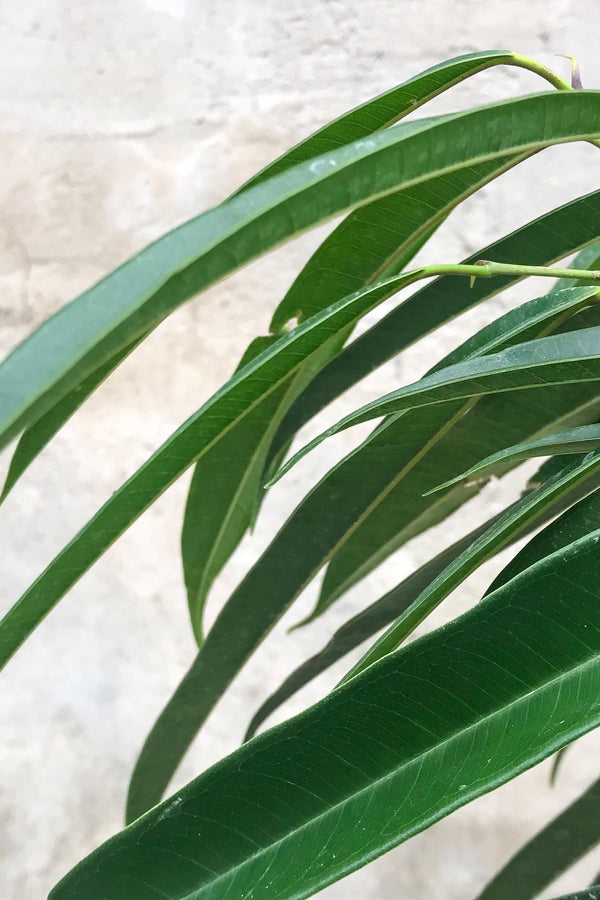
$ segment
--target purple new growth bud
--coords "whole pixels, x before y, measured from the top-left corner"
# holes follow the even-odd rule
[[[581,89],[583,88],[579,66],[577,59],[574,56],[561,54],[557,54],[557,55],[567,59],[571,60],[572,67],[571,84],[573,89]]]

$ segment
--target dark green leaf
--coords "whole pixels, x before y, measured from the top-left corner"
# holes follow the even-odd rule
[[[401,124],[286,171],[176,229],[146,249],[52,317],[9,355],[0,368],[0,446],[34,422],[81,382],[123,348],[152,329],[185,300],[290,237],[341,212],[385,194],[473,164],[528,153],[552,144],[598,137],[600,130],[597,114],[599,94],[586,90],[535,95],[452,115]]]
[[[146,508],[198,458],[209,451],[298,369],[315,353],[369,309],[418,276],[412,273],[372,287],[339,302],[279,339],[235,374],[198,412],[188,419],[124,485],[115,492],[99,511],[51,563],[0,622],[0,667],[4,664],[61,597]]]
[[[486,593],[490,593],[546,556],[556,552],[593,530],[600,528],[600,494],[594,493],[580,501],[537,535],[512,559],[496,577]],[[565,470],[571,467],[567,465]]]
[[[555,500],[568,494],[572,489],[600,471],[600,453],[596,452],[585,457],[583,461],[548,480],[539,488],[526,494],[502,515],[459,556],[450,563],[447,568],[436,577],[367,652],[352,669],[346,678],[352,678],[382,657],[396,650],[423,620],[457,587],[484,562],[504,547],[537,518],[539,514],[550,507]],[[591,481],[589,490],[596,486],[597,481]]]
[[[453,59],[431,69],[340,117],[289,151],[249,181],[236,194],[292,167],[355,140],[366,137],[398,120],[433,97],[473,74],[495,65],[512,65],[529,67],[529,61],[513,54],[489,52],[473,54]],[[120,363],[129,350],[125,349],[108,358],[100,367],[55,405],[50,406],[39,422],[33,424],[23,437],[15,453],[1,500],[8,492],[22,473],[53,436],[96,388]],[[418,248],[418,243],[427,239],[441,219],[439,214],[428,231],[423,223],[420,227],[421,236],[416,235],[413,252]],[[349,290],[331,297],[323,306],[350,292]],[[561,87],[551,76],[550,82]],[[400,247],[397,255],[403,256]]]
[[[447,488],[461,481],[468,481],[490,475],[503,468],[505,463],[523,461],[534,457],[576,454],[592,451],[597,449],[600,444],[600,424],[591,424],[545,435],[532,441],[527,441],[501,450],[485,458],[457,477],[439,486],[430,493]]]
[[[279,478],[302,457],[326,438],[356,424],[409,409],[414,409],[485,394],[596,380],[600,379],[600,361],[599,348],[600,328],[591,328],[565,334],[555,335],[523,343],[500,352],[447,367],[412,384],[386,395],[350,414],[316,438],[292,458],[280,471]]]
[[[294,404],[285,418],[275,439],[276,447],[282,446],[316,413],[371,372],[419,339],[468,309],[495,295],[520,279],[504,276],[493,279],[478,279],[472,288],[465,279],[454,276],[443,276],[414,294],[353,342],[315,378]],[[526,265],[548,265],[598,238],[600,211],[600,190],[570,202],[525,225],[509,235],[478,251],[463,262],[471,264],[482,258],[508,263],[517,260]],[[598,256],[595,251],[590,260],[587,256],[581,261],[593,263]]]
[[[246,182],[233,196],[286,170],[293,166],[331,152],[346,144],[366,137],[397,122],[432,99],[468,78],[491,67],[502,65],[531,69],[531,60],[514,53],[498,51],[486,51],[459,56],[434,66],[394,88],[341,115],[295,146]],[[564,89],[569,86],[549,71],[537,66],[533,69],[558,89]]]
[[[451,498],[458,496],[452,492],[446,495],[449,502],[432,503],[436,498],[423,499],[422,495],[429,493],[433,471],[457,471],[455,467],[460,458],[477,459],[472,454],[485,446],[496,449],[502,439],[497,428],[497,415],[501,415],[506,428],[514,429],[522,435],[524,423],[533,427],[526,429],[528,439],[533,436],[534,411],[524,413],[523,406],[525,402],[532,409],[535,402],[524,396],[516,396],[498,404],[487,399],[468,413],[468,417],[454,425],[449,435],[441,435],[441,444],[422,448],[420,460],[416,458],[407,478],[397,478],[377,503],[373,502],[344,544],[338,547],[329,564],[313,616],[323,612],[355,583],[407,540],[439,521],[456,507]],[[584,304],[594,297],[595,288],[579,288],[580,294],[561,292],[526,303],[497,319],[443,359],[432,371],[437,371],[450,363],[485,354],[559,328],[570,328],[570,321],[575,322],[579,301]],[[443,405],[432,411],[431,419],[439,421],[443,428],[450,419],[455,406],[449,403],[449,411]],[[395,427],[402,432],[410,428],[413,420],[423,416],[422,412],[408,412],[403,415]],[[553,419],[545,416],[537,426],[545,429]],[[478,489],[482,486],[474,481],[464,487]],[[597,308],[593,310],[597,322],[600,318]],[[574,317],[565,322],[566,315]],[[556,408],[552,400],[549,408]]]
[[[498,520],[503,513],[499,514],[478,527],[431,559],[378,600],[359,612],[337,630],[322,650],[301,664],[262,705],[253,717],[245,735],[245,740],[251,738],[266,718],[295,693],[316,677],[401,615],[432,582],[447,567]],[[519,534],[514,536],[509,543],[519,539],[548,520],[560,514],[581,496],[600,485],[600,477],[590,479],[553,503]],[[526,551],[536,542],[534,538],[503,572],[507,571],[519,557],[523,556],[523,563],[512,574],[517,574],[539,559],[556,550],[556,544],[545,544],[545,551],[527,558]],[[566,539],[561,546],[584,534],[567,528],[564,532],[567,537],[573,535],[571,540]],[[600,509],[600,493],[595,493],[588,499],[595,509]],[[590,517],[586,526],[586,533],[600,524]],[[486,593],[490,592],[506,581],[499,576]],[[534,479],[540,487],[545,479],[539,472]],[[577,518],[578,523],[584,522],[584,517],[580,514]],[[570,514],[566,513],[560,521],[566,521]]]
[[[121,900],[124,896],[186,900],[226,900],[259,893],[277,900],[300,900],[359,867],[456,809],[542,760],[561,746],[600,723],[600,629],[597,623],[599,560],[596,532],[517,577],[456,621],[391,655],[301,715],[249,742],[95,851],[54,888],[50,900]]]
[[[384,465],[390,465],[392,442],[386,442],[386,430],[382,429],[369,439],[376,451],[367,457],[362,446],[349,460],[358,460],[358,465],[349,469],[348,458],[325,477],[299,505],[271,544],[237,587],[220,613],[196,659],[158,719],[145,743],[132,776],[127,807],[127,820],[131,821],[159,800],[190,743],[212,709],[244,663],[342,540],[350,534],[364,505],[366,491],[377,486],[376,477],[389,478]],[[557,415],[558,403],[551,404],[546,401],[540,407],[527,403],[527,419],[522,414],[507,422],[514,428],[534,428],[539,420],[546,421],[549,415]],[[413,428],[397,436],[397,452],[415,456],[422,443],[428,420],[413,422]],[[475,489],[459,486],[457,494],[439,500],[448,507],[461,504]],[[575,415],[580,397],[564,394],[560,398],[565,416]],[[355,505],[330,506],[337,501],[336,490],[345,491],[350,473],[353,490],[345,493],[345,499],[355,498]],[[453,462],[460,465],[460,450],[473,453],[474,441],[465,445],[460,439],[456,445],[459,455]],[[440,464],[453,459],[440,445]],[[597,415],[598,397],[596,393],[594,409]]]
[[[521,394],[509,398],[513,405],[500,411],[494,402],[477,407],[478,417],[469,422],[460,405],[451,413],[460,419],[451,432],[447,406],[441,409],[442,419],[435,408],[425,408],[410,416],[411,428],[405,427],[407,417],[397,416],[378,429],[360,447],[339,464],[310,492],[232,595],[217,620],[197,658],[148,737],[134,771],[128,803],[128,821],[158,801],[191,740],[240,667],[307,584],[343,543],[349,540],[366,514],[377,504],[382,505],[398,483],[403,482],[401,510],[396,510],[396,540],[412,537],[462,504],[479,489],[460,484],[441,496],[423,501],[422,492],[440,482],[440,471],[462,472],[465,459],[481,459],[482,448],[512,435],[533,435],[559,421],[571,422],[582,416],[597,416],[600,397],[595,384],[587,391],[574,384],[551,396],[539,389],[532,398]],[[527,330],[530,321],[520,312],[505,315],[506,334],[518,335],[517,321]],[[534,302],[528,306],[534,320],[538,315],[538,305]],[[483,346],[488,347],[489,329],[482,330]],[[589,290],[583,288],[581,294],[571,294],[571,299],[582,298]],[[435,454],[426,454],[428,442],[433,442]],[[500,417],[504,423],[501,437],[496,426]],[[402,480],[406,471],[413,477]],[[495,340],[503,341],[502,331]]]

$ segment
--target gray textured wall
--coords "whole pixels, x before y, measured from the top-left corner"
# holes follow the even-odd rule
[[[53,310],[168,228],[219,201],[263,164],[334,115],[448,56],[498,46],[530,54],[566,73],[569,66],[554,53],[577,54],[586,86],[600,86],[599,0],[403,0],[305,0],[304,4],[261,0],[96,0],[95,4],[56,0],[0,0],[0,195],[0,350],[5,353]],[[0,894],[8,900],[39,900],[66,869],[120,826],[127,779],[143,737],[193,656],[178,557],[179,525],[186,484],[180,483],[146,514],[65,599],[3,673],[0,700]],[[121,368],[53,442],[0,511],[3,555],[1,605],[3,611],[127,475],[229,375],[250,336],[265,332],[272,308],[319,239],[314,233],[260,261],[172,316]],[[571,751],[557,789],[547,788],[548,763],[463,810],[368,868],[324,892],[328,898],[468,898],[519,843],[597,774],[598,740],[593,734]],[[181,783],[237,745],[250,712],[290,668],[305,657],[358,602],[373,599],[423,559],[440,538],[433,534],[402,551],[315,626],[286,637],[285,629],[308,609],[315,591],[306,594],[245,670],[194,746],[177,780]],[[598,156],[588,145],[551,150],[482,191],[441,230],[427,258],[439,262],[454,261],[533,216],[598,185]],[[348,432],[305,463],[270,494],[260,526],[225,572],[209,606],[215,610],[310,482],[358,438]],[[403,379],[412,380],[431,359],[494,314],[489,308],[471,315],[373,377],[358,393],[362,402]],[[437,112],[543,88],[527,73],[506,70],[483,74],[434,105]],[[485,586],[497,565],[477,574],[434,620],[462,610]],[[498,509],[501,492],[494,484],[453,529],[465,528],[484,509]],[[340,674],[335,671],[305,691],[286,708],[293,713],[320,696]],[[581,863],[582,876],[591,875],[600,860]]]

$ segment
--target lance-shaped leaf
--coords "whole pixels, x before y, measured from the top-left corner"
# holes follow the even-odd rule
[[[502,570],[492,582],[486,593],[490,593],[544,557],[554,553],[593,530],[600,528],[600,493],[594,493],[583,499],[562,515],[558,521],[548,526],[531,540]]]
[[[159,800],[187,747],[230,682],[283,613],[335,551],[350,536],[373,505],[381,502],[406,472],[416,473],[416,465],[423,461],[423,473],[407,480],[403,508],[406,539],[448,514],[476,492],[479,488],[461,485],[431,502],[422,502],[423,485],[437,485],[441,471],[463,471],[463,460],[482,458],[481,448],[498,441],[498,409],[488,404],[486,416],[468,424],[460,403],[449,416],[447,406],[438,414],[426,408],[410,416],[411,428],[404,427],[401,416],[375,431],[365,443],[334,468],[302,501],[269,547],[238,586],[217,619],[197,657],[146,740],[132,776],[127,807],[128,821],[136,817]],[[559,420],[598,415],[599,395],[597,384],[587,391],[578,385],[569,385],[552,397],[539,390],[540,402],[521,394],[508,415],[502,415],[504,426],[502,434],[533,434]],[[514,311],[504,318],[527,329],[529,323]],[[435,464],[426,458],[431,445],[436,449]],[[536,317],[539,307],[533,302],[529,308]]]
[[[250,412],[203,455],[196,464],[188,493],[181,539],[183,569],[192,626],[199,645],[203,638],[202,617],[207,595],[215,578],[238,544],[257,512],[257,495],[265,493],[261,490],[263,471],[273,435],[286,409],[312,376],[336,350],[346,334],[344,329],[341,334],[328,341],[314,353],[282,385],[259,401]],[[264,350],[274,345],[277,337],[257,338],[248,348],[238,368],[242,368]]]
[[[508,167],[503,161],[473,166],[467,170],[448,174],[373,202],[351,214],[325,241],[310,259],[282,301],[274,315],[270,328],[277,333],[292,318],[303,320],[343,297],[403,268],[454,205]],[[208,591],[214,579],[255,517],[264,493],[261,482],[273,434],[293,400],[327,362],[338,353],[349,334],[347,330],[328,343],[301,369],[287,389],[281,390],[276,398],[270,397],[257,407],[240,428],[234,429],[227,438],[227,447],[220,445],[198,462],[191,482],[182,532],[182,559],[192,625],[199,643],[202,635],[202,612]],[[244,364],[275,337],[256,339],[242,359]]]
[[[568,84],[547,69],[524,57],[510,53],[485,52],[467,55],[453,59],[432,68],[401,85],[343,115],[306,139],[266,167],[236,192],[234,196],[294,166],[355,140],[367,137],[374,132],[388,126],[438,94],[476,73],[495,65],[512,65],[533,70],[561,90],[568,89]],[[98,369],[92,372],[55,404],[51,405],[38,422],[33,422],[24,435],[15,452],[1,499],[5,497],[25,469],[49,441],[98,386],[120,363],[128,351],[124,348],[106,359]],[[421,225],[421,241],[432,231]],[[347,290],[332,297],[325,306],[351,291]]]
[[[282,476],[302,457],[326,438],[356,424],[409,409],[414,409],[490,393],[497,393],[545,386],[598,380],[600,376],[600,360],[598,354],[599,328],[590,328],[526,342],[498,353],[450,366],[419,381],[386,395],[350,414],[309,443],[279,470],[278,477]]]
[[[0,622],[0,667],[4,664],[59,599],[148,506],[201,455],[208,452],[236,426],[252,413],[256,406],[291,377],[311,356],[370,309],[400,288],[427,273],[425,268],[374,286],[339,302],[279,339],[240,370],[196,413],[189,418],[124,485],[115,492],[99,511],[51,563]]]
[[[352,678],[381,658],[397,649],[414,630],[444,599],[484,562],[504,547],[519,534],[558,498],[563,497],[574,487],[581,484],[600,470],[600,453],[594,452],[585,457],[582,462],[551,478],[539,488],[527,494],[502,515],[438,576],[427,587],[353,667],[345,678]]]
[[[463,805],[532,766],[570,740],[600,724],[600,629],[597,615],[600,560],[596,532],[517,577],[459,619],[391,655],[296,718],[252,740],[109,841],[81,863],[51,892],[51,900],[120,900],[126,894],[196,900],[230,900],[254,892],[280,900],[300,900],[354,870]]]
[[[600,425],[592,424],[545,435],[533,441],[527,441],[517,445],[505,448],[489,456],[455,478],[437,487],[435,491],[441,490],[459,482],[474,480],[494,474],[498,469],[503,467],[506,461],[518,462],[537,457],[586,453],[597,449],[600,444]]]
[[[592,784],[583,794],[520,849],[495,876],[478,896],[477,900],[506,900],[507,896],[515,900],[533,900],[560,875],[600,842],[600,779]]]
[[[424,287],[347,346],[337,357],[318,374],[293,405],[283,421],[274,443],[280,448],[313,416],[333,400],[381,365],[422,337],[448,321],[520,280],[520,276],[502,276],[492,280],[479,279],[472,287],[463,279],[448,275]],[[464,260],[467,265],[482,259],[491,259],[501,262],[519,262],[529,265],[549,265],[597,238],[600,213],[600,191],[596,191],[555,209],[486,247]],[[578,259],[578,268],[597,268],[597,251]],[[558,287],[574,286],[566,282]]]
[[[458,474],[459,460],[480,460],[478,453],[498,449],[503,440],[496,423],[499,415],[515,441],[517,433],[528,439],[547,428],[556,416],[547,414],[553,409],[558,416],[565,405],[557,407],[551,399],[548,409],[534,400],[519,395],[502,398],[499,403],[486,399],[453,424],[449,434],[440,433],[454,413],[455,403],[425,411],[409,411],[388,426],[388,465],[393,466],[394,458],[407,467],[404,473],[398,464],[376,503],[374,496],[344,543],[338,546],[329,563],[315,608],[308,621],[325,611],[354,584],[408,540],[440,521],[459,505],[453,498],[463,502],[482,486],[474,480],[464,483],[465,493],[460,495],[450,491],[439,497],[422,497],[436,486],[431,482],[435,472],[450,471]],[[569,330],[574,322],[583,323],[585,316],[598,324],[600,320],[597,306],[564,322],[565,317],[578,311],[575,296],[559,292],[551,297],[543,297],[525,304],[493,322],[435,366],[435,372],[449,362],[483,354],[558,328]],[[432,424],[437,422],[440,429],[439,441],[421,449],[409,468],[402,453],[389,439],[394,433],[396,442],[402,446],[405,432],[426,415]],[[581,303],[594,299],[595,288],[585,288]],[[580,408],[583,394],[575,400],[574,411]],[[576,302],[570,309],[562,306],[562,302]],[[583,411],[584,421],[589,421],[590,412]],[[346,502],[343,496],[336,506]],[[559,297],[560,306],[553,305]]]
[[[497,522],[504,513],[499,513],[429,560],[383,596],[358,613],[337,629],[323,649],[298,666],[260,707],[250,721],[244,740],[250,739],[269,715],[303,687],[346,655],[392,622],[407,609],[428,586],[476,540]],[[561,528],[553,530],[553,540],[547,542],[539,553],[528,555],[526,551],[538,541],[536,536],[502,572],[485,594],[489,593],[510,579],[500,577],[514,566],[512,574],[517,574],[538,560],[600,526],[600,493],[596,492],[589,497],[590,510],[583,514],[583,504],[589,503],[587,498],[580,502],[581,511],[576,518],[577,526],[575,530],[570,529],[570,511],[561,516]],[[509,541],[509,545],[563,512],[577,502],[578,498],[600,487],[600,475],[596,475],[577,486],[551,504],[531,523]],[[545,479],[540,471],[533,479],[541,485]],[[558,538],[565,533],[565,540]]]
[[[521,55],[505,51],[486,51],[462,55],[436,65],[409,79],[405,82],[343,114],[302,141],[248,180],[233,196],[295,165],[336,150],[341,146],[366,137],[397,122],[432,99],[468,78],[491,67],[502,65],[518,67],[533,71],[559,90],[568,90],[571,86],[555,73],[535,61]]]
[[[586,91],[560,92],[525,97],[469,111],[399,125],[290,169],[254,187],[166,235],[53,316],[9,355],[0,368],[0,447],[39,418],[83,380],[125,346],[148,332],[184,301],[288,238],[341,212],[385,194],[476,163],[534,151],[553,144],[599,137],[597,110],[600,94]]]

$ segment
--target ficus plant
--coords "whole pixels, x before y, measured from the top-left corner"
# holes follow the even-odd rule
[[[600,92],[582,89],[575,63],[571,84],[533,60],[509,52],[483,52],[446,61],[338,118],[273,162],[222,203],[162,237],[47,320],[0,365],[0,434],[3,447],[18,437],[2,494],[5,498],[51,438],[122,361],[177,307],[258,256],[321,222],[347,214],[310,258],[273,313],[270,334],[253,340],[230,379],[119,488],[31,585],[0,622],[0,656],[3,666],[82,575],[172,483],[194,466],[182,526],[182,563],[197,656],[141,747],[126,801],[126,827],[78,864],[51,890],[51,900],[285,900],[309,896],[562,749],[600,723],[600,192],[572,199],[461,261],[432,259],[418,269],[410,263],[453,209],[496,177],[549,146],[576,141],[600,143]],[[244,744],[166,800],[170,781],[191,742],[242,666],[306,586],[326,567],[312,621],[405,543],[443,520],[480,492],[485,483],[536,457],[543,461],[535,477],[523,478],[521,496],[469,534],[446,546],[374,603],[365,604],[273,692],[251,719]],[[415,382],[398,386],[344,417],[308,445],[289,450],[303,424],[369,373],[457,316],[531,276],[548,277],[549,291],[515,306],[466,339]],[[303,454],[327,436],[360,422],[374,422],[372,432],[316,484],[307,484],[304,497],[206,629],[203,612],[212,584],[259,513],[265,492]],[[516,855],[483,889],[481,900],[532,899],[600,840],[598,781]],[[412,119],[409,114],[461,81],[495,66],[517,66],[539,75],[541,92],[451,114]],[[527,535],[477,605],[447,624],[407,643],[415,628],[480,565]],[[301,687],[363,643],[363,654],[332,691],[304,712],[257,734],[267,717]],[[390,313],[353,339],[353,330],[362,317],[409,286]],[[600,888],[587,887],[580,896],[600,899]]]

